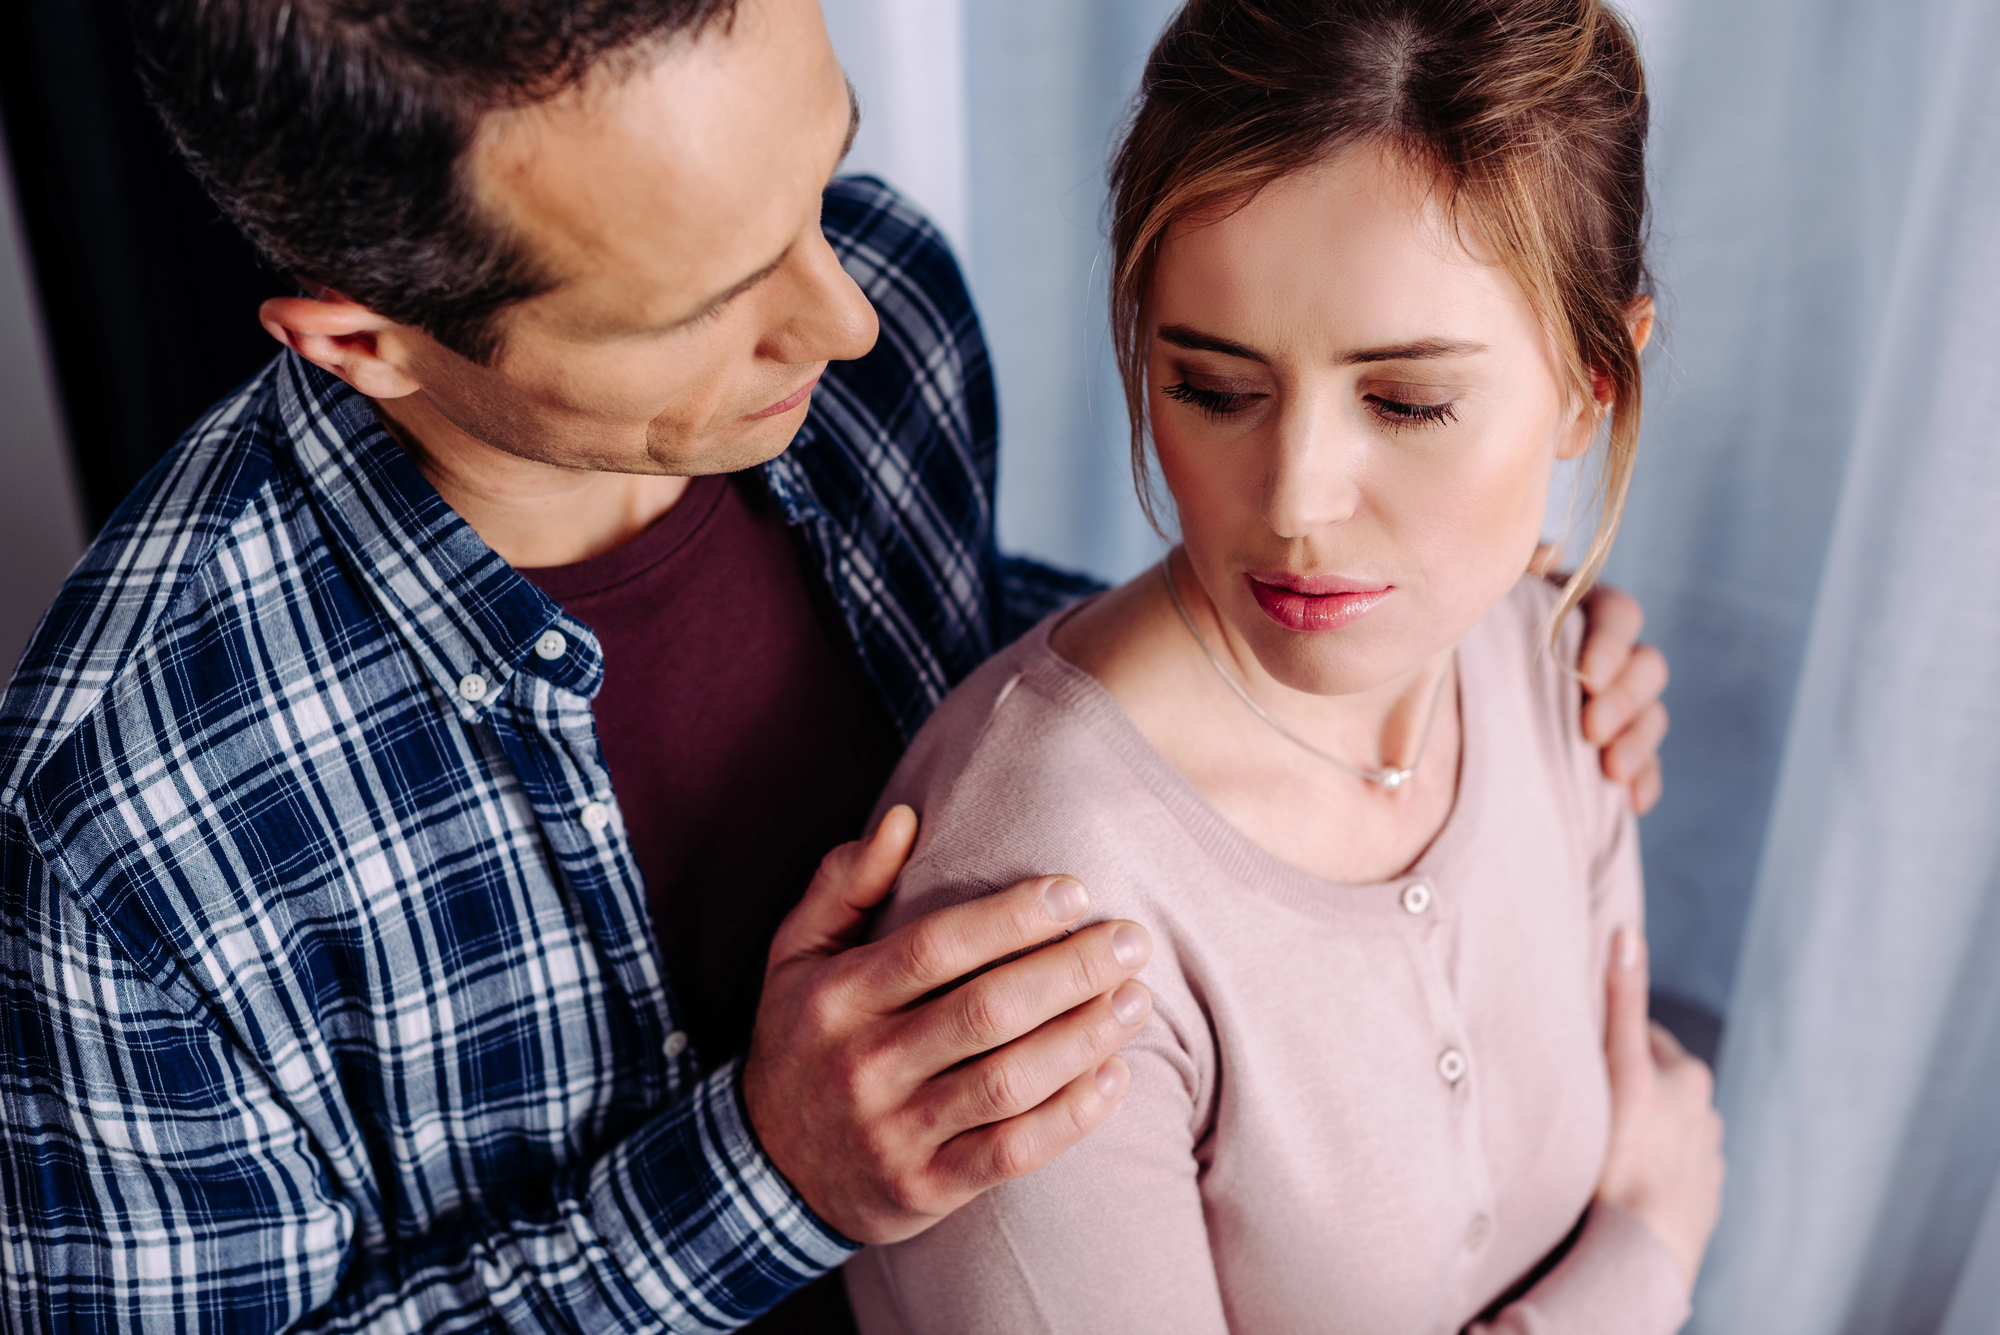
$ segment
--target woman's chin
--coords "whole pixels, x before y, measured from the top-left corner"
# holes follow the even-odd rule
[[[1264,672],[1276,683],[1292,691],[1317,696],[1340,696],[1366,693],[1399,675],[1398,667],[1384,655],[1368,652],[1362,645],[1335,642],[1337,637],[1327,633],[1278,632],[1282,638],[1269,643],[1272,637],[1262,634],[1250,638],[1251,646]],[[1418,664],[1403,664],[1400,671],[1406,672]]]

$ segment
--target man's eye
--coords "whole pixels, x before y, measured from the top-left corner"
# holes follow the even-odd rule
[[[1449,423],[1456,420],[1454,402],[1434,404],[1416,404],[1390,399],[1377,395],[1367,395],[1364,400],[1378,417],[1394,425],[1421,425]]]
[[[1168,397],[1196,408],[1205,416],[1218,419],[1231,416],[1241,411],[1245,400],[1259,396],[1202,389],[1181,381],[1165,387],[1162,392]]]

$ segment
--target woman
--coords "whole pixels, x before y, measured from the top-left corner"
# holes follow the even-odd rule
[[[997,1189],[920,1237],[851,1262],[849,1286],[868,1332],[1067,1331],[1671,1331],[1678,1326],[1718,1205],[1722,1165],[1705,1070],[1645,1025],[1636,826],[1579,732],[1574,637],[1562,620],[1602,563],[1623,501],[1638,432],[1639,356],[1653,321],[1643,262],[1645,97],[1630,34],[1598,0],[1190,0],[1152,53],[1140,105],[1114,165],[1114,318],[1142,478],[1150,435],[1184,540],[1161,567],[1039,628],[964,684],[919,737],[885,799],[916,805],[925,831],[882,929],[1033,870],[1066,866],[1091,888],[1093,915],[1136,919],[1153,933],[1152,1021],[1126,1052],[1130,1087],[1106,1126],[1040,1173]],[[1602,437],[1605,508],[1595,547],[1565,593],[1517,577],[1536,541],[1551,468]]]

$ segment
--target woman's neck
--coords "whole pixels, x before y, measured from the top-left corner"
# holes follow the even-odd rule
[[[1181,562],[1174,573],[1189,619],[1216,662],[1183,622],[1160,570],[1150,571],[1080,610],[1056,628],[1055,652],[1099,680],[1152,745],[1245,835],[1281,859],[1330,881],[1369,882],[1399,875],[1422,854],[1450,815],[1456,796],[1461,731],[1453,652],[1449,649],[1366,692],[1323,696],[1293,690],[1274,679],[1220,617]],[[1414,769],[1410,777],[1393,788],[1357,777],[1333,762],[1329,756],[1361,770]],[[1225,672],[1271,717],[1261,717],[1230,688]]]

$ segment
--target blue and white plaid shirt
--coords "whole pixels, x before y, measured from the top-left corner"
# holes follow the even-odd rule
[[[429,486],[351,388],[287,353],[197,425],[118,512],[50,610],[0,706],[0,1319],[5,1330],[349,1330],[689,1331],[732,1329],[846,1256],[852,1246],[815,1217],[761,1153],[742,1113],[735,1060],[704,1070],[685,1046],[590,711],[603,671],[598,641],[491,552]],[[961,278],[936,233],[880,183],[850,178],[827,192],[825,231],[881,315],[881,343],[862,361],[831,366],[795,445],[765,470],[788,521],[804,529],[883,699],[908,736],[956,679],[1084,584],[998,555],[993,536],[995,402],[983,343]]]

